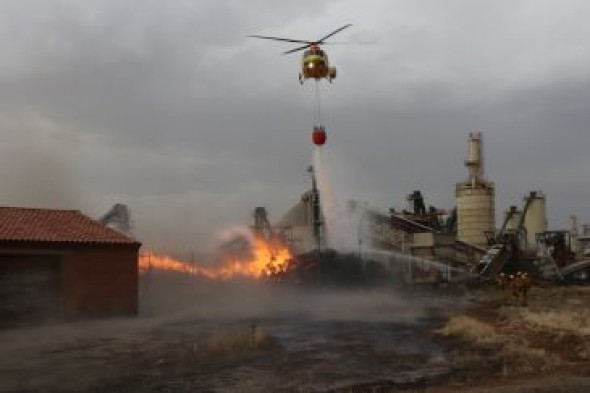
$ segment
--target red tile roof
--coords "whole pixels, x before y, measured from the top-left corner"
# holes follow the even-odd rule
[[[0,207],[0,242],[44,242],[90,244],[139,244],[137,241],[96,221],[76,210],[57,210],[13,207]]]

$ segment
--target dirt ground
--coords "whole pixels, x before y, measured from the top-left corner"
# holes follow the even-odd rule
[[[165,315],[146,315],[133,319],[90,321],[0,331],[0,392],[298,392],[426,392],[439,393],[462,392],[590,392],[590,287],[536,287],[531,291],[527,306],[515,305],[509,294],[493,288],[458,294],[435,291],[362,291],[313,295],[250,293],[231,304],[217,303],[228,291],[208,297],[207,306]],[[272,312],[252,312],[261,309]]]
[[[570,287],[538,286],[531,289],[526,306],[515,300],[510,293],[493,288],[472,293],[472,305],[463,312],[452,317],[436,333],[457,341],[457,346],[450,351],[449,358],[454,372],[444,386],[427,390],[433,392],[496,392],[501,393],[524,392],[590,392],[590,293],[590,287]]]

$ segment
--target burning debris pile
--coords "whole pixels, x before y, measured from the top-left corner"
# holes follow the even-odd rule
[[[346,287],[350,288],[378,286],[390,283],[392,278],[390,273],[383,264],[372,260],[362,259],[354,254],[343,254],[331,249],[320,251],[314,251],[296,256],[287,263],[284,268],[277,271],[271,271],[267,278],[276,283],[313,287]]]
[[[250,278],[288,285],[317,287],[321,286],[332,287],[363,287],[380,285],[391,281],[390,273],[383,264],[372,260],[362,259],[354,254],[343,254],[331,249],[321,251],[317,250],[294,256],[288,248],[277,239],[268,240],[259,236],[236,236],[221,245],[218,249],[215,256],[216,263],[208,264],[181,261],[172,257],[151,252],[140,254],[139,267],[140,273],[145,274],[152,272],[172,272],[212,280],[226,280],[238,278]]]
[[[280,242],[275,240],[267,240],[259,236],[252,237],[241,235],[236,236],[219,247],[215,257],[217,263],[208,265],[194,262],[184,262],[171,257],[150,252],[141,254],[139,260],[139,271],[143,274],[153,271],[162,271],[175,272],[210,279],[222,280],[240,277],[259,278],[271,275],[285,270],[292,257],[291,251]]]

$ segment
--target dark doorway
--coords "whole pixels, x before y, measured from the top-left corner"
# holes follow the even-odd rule
[[[0,254],[0,327],[8,327],[28,323],[41,322],[58,318],[60,313],[60,258],[56,255],[34,255]]]

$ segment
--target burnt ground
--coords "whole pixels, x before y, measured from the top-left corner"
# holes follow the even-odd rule
[[[454,392],[590,392],[590,326],[586,315],[590,292],[584,288],[534,288],[527,307],[513,305],[509,296],[491,288],[462,296],[438,291],[404,291],[388,289],[342,292],[262,292],[224,287],[203,299],[204,293],[180,293],[181,298],[198,306],[190,308],[185,304],[164,315],[154,305],[139,318],[65,323],[1,331],[0,392],[366,392],[416,391],[441,393]],[[230,304],[221,300],[229,297],[233,299]],[[168,301],[164,308],[172,309]]]

